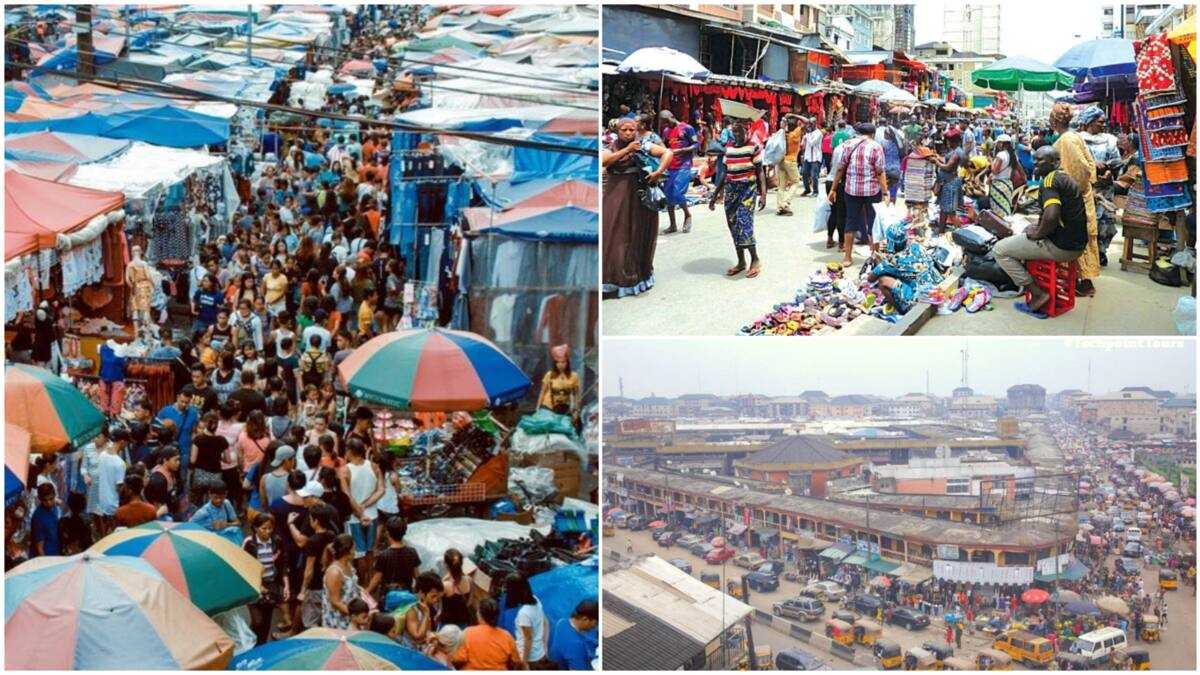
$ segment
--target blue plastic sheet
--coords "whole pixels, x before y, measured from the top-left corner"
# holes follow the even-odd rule
[[[514,170],[512,181],[516,183],[536,179],[555,178],[559,179],[578,178],[585,180],[595,180],[599,173],[599,142],[597,137],[588,137],[568,136],[543,133],[536,133],[531,136],[531,140],[563,146],[592,149],[595,153],[586,155],[527,147],[516,147],[513,152]]]

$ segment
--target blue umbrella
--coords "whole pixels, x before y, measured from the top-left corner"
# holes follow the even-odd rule
[[[1100,610],[1095,604],[1085,601],[1073,601],[1065,604],[1063,608],[1067,613],[1086,615],[1100,615]]]
[[[1136,69],[1133,46],[1130,40],[1118,38],[1102,38],[1084,42],[1071,47],[1054,62],[1054,66],[1079,78],[1093,79],[1135,73]]]

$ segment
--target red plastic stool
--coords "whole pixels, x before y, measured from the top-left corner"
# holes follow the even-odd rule
[[[1075,306],[1077,271],[1076,261],[1058,263],[1050,260],[1034,260],[1026,262],[1026,267],[1039,287],[1049,293],[1050,299],[1042,309],[1049,317],[1056,317],[1069,311]],[[1025,293],[1026,302],[1030,302],[1030,293]]]

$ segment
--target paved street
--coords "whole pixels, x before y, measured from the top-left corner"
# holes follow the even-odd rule
[[[1133,647],[1149,649],[1154,670],[1195,670],[1195,599],[1191,594],[1191,588],[1182,588],[1168,594],[1168,618],[1163,641],[1158,643],[1133,642]],[[637,532],[618,530],[616,536],[604,539],[603,546],[613,546],[622,556],[626,555],[627,547],[632,544],[634,555],[657,555],[668,560],[678,558],[690,563],[695,577],[706,571],[716,571],[722,574],[722,589],[728,580],[738,580],[747,571],[730,563],[719,566],[710,564],[680,547],[663,548],[654,542],[648,530]],[[827,660],[836,670],[858,669],[855,665],[828,652],[819,651],[811,645],[798,645],[794,639],[766,625],[755,623],[754,638],[757,644],[770,645],[775,653],[782,649],[797,646]],[[913,632],[899,626],[885,625],[883,629],[885,637],[895,640],[905,649],[917,646],[927,640],[944,640],[944,627],[940,619],[935,618],[929,628]],[[769,612],[773,603],[797,595],[799,584],[781,580],[780,588],[776,592],[765,593],[751,592],[750,605]],[[970,659],[981,649],[992,646],[991,636],[963,634],[963,649],[955,652]],[[1142,571],[1148,589],[1157,585],[1157,576],[1151,567]],[[800,623],[804,627],[819,633],[823,631],[823,620]],[[834,606],[827,602],[825,618],[829,618]]]
[[[761,317],[776,304],[791,300],[812,272],[828,262],[841,260],[840,251],[825,248],[825,235],[810,232],[818,197],[798,198],[791,203],[795,217],[775,216],[776,200],[772,193],[766,210],[756,215],[756,236],[764,270],[756,279],[726,278],[723,272],[734,263],[735,255],[721,209],[709,211],[704,203],[693,207],[693,232],[659,236],[654,264],[656,286],[649,292],[636,297],[604,301],[604,331],[606,335],[734,335],[743,326]],[[1119,262],[1123,243],[1118,235],[1109,248],[1110,263],[1098,280],[1096,298],[1079,298],[1074,310],[1056,319],[1037,320],[1011,309],[1012,299],[995,299],[993,310],[968,315],[963,309],[951,315],[934,317],[921,330],[919,335],[1032,335],[1177,334],[1171,315],[1182,290],[1158,285],[1142,272],[1121,272]],[[859,331],[855,324],[879,320],[862,318],[826,335],[852,335]],[[866,247],[857,247],[856,264],[860,264]],[[660,230],[668,226],[666,214],[660,215]]]

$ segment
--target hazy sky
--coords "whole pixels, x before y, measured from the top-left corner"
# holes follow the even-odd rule
[[[1005,0],[1001,15],[1001,52],[1007,56],[1026,56],[1051,64],[1073,44],[1098,37],[1102,26],[1101,3],[1095,1],[1065,0]],[[944,0],[920,0],[914,11],[916,44],[944,39],[942,32],[944,8],[948,3]]]
[[[888,396],[925,391],[926,371],[930,374],[930,390],[937,395],[946,395],[961,382],[961,349],[969,350],[969,385],[980,393],[998,395],[1016,383],[1040,383],[1051,393],[1070,388],[1087,389],[1089,359],[1091,363],[1091,392],[1109,392],[1128,386],[1147,386],[1179,392],[1195,391],[1195,346],[1180,339],[1025,339],[979,338],[942,339],[922,338],[732,338],[700,339],[605,339],[602,352],[603,396],[619,395],[619,379],[623,379],[625,396],[638,398],[650,395],[671,396],[687,393],[795,395],[806,389],[821,389],[832,395],[855,393]]]

